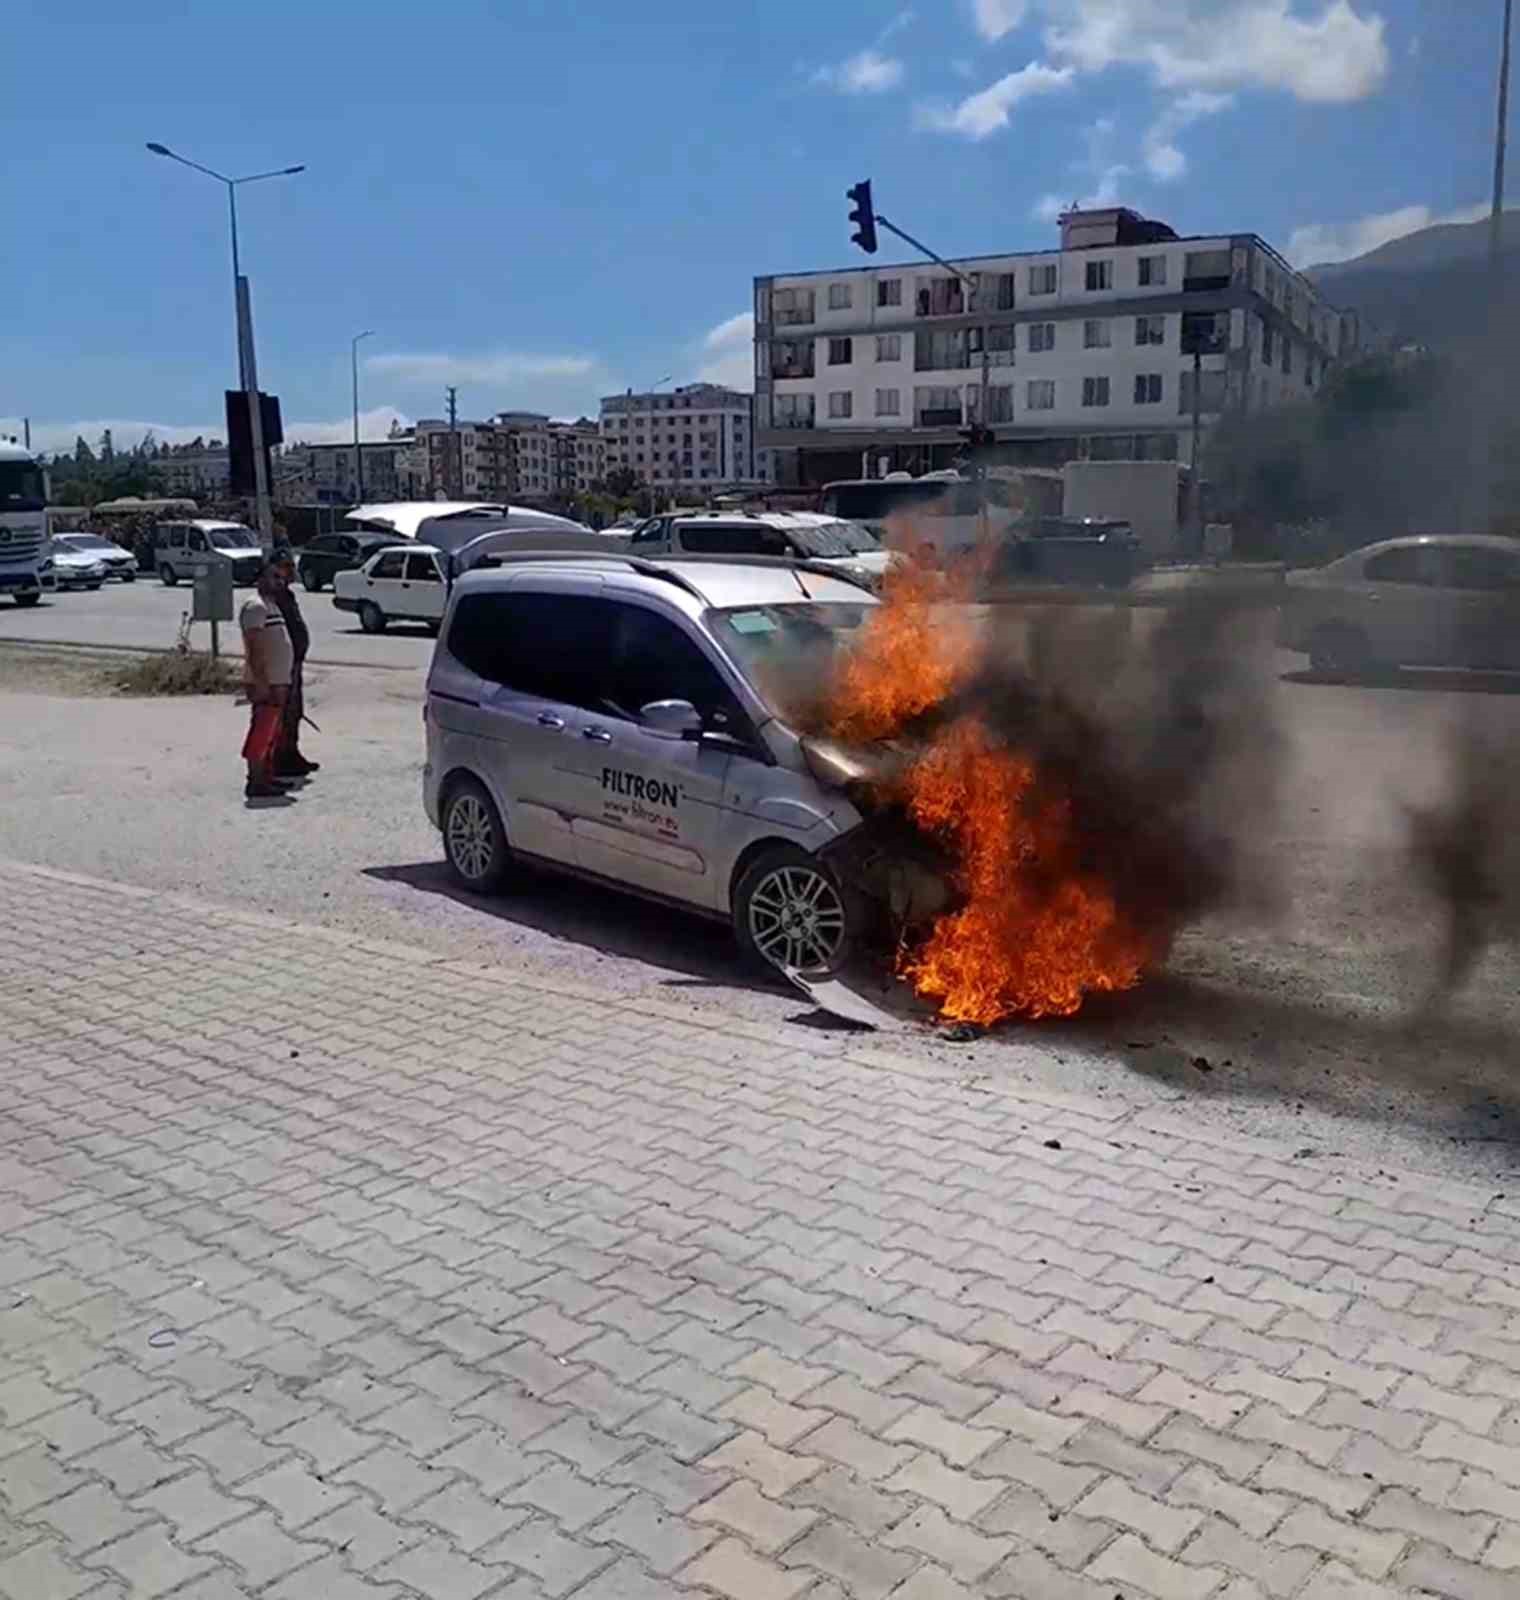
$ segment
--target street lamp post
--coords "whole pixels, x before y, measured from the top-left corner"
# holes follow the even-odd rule
[[[359,385],[357,354],[359,342],[373,335],[374,330],[365,330],[352,337],[351,344],[353,431],[357,493],[357,503],[363,503],[363,484],[362,455],[360,434]]]
[[[258,384],[248,285],[240,270],[235,189],[244,184],[304,172],[304,164],[231,178],[180,155],[158,142],[148,142],[146,148],[152,153],[174,161],[215,179],[226,187],[228,196],[239,378],[239,386],[247,398],[255,480],[256,514],[261,540],[267,549],[273,544],[273,524],[267,465],[264,447],[262,407]]]

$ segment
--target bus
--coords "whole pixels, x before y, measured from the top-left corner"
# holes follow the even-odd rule
[[[20,607],[37,605],[45,589],[53,587],[43,568],[46,559],[48,482],[46,472],[30,451],[12,441],[0,440],[0,593],[9,593]]]

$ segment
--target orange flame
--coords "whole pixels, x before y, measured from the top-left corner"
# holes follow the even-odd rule
[[[1017,755],[994,746],[974,717],[955,722],[910,769],[904,782],[909,813],[916,824],[950,848],[958,861],[963,908],[939,918],[921,948],[902,957],[898,972],[947,1019],[988,1025],[1014,1014],[1038,1017],[1075,1014],[1088,992],[1123,989],[1137,984],[1150,953],[1145,940],[1123,928],[1107,888],[1079,870],[1069,807],[1063,798],[1039,795],[1034,767]]]
[[[938,918],[924,942],[899,957],[898,974],[947,1019],[989,1025],[1017,1013],[1033,1018],[1076,1013],[1088,993],[1131,988],[1158,954],[1148,936],[1125,925],[1109,888],[1084,867],[1068,798],[1051,790],[1029,759],[997,742],[978,718],[967,713],[937,731],[907,769],[897,797],[915,825],[952,854],[961,908]],[[829,729],[840,738],[861,741],[923,735],[913,724],[948,701],[976,665],[975,640],[955,601],[966,598],[975,570],[950,577],[913,562],[894,573],[862,636],[835,675],[829,698]]]

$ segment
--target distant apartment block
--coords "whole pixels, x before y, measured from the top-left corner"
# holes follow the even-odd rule
[[[969,258],[955,263],[973,287],[931,263],[861,267],[755,278],[755,444],[771,453],[777,483],[803,486],[883,470],[925,471],[949,465],[962,447],[959,430],[976,421],[992,429],[1001,458],[1012,464],[1056,466],[1073,459],[1185,459],[1194,410],[1195,349],[1201,349],[1198,404],[1205,426],[1229,410],[1258,410],[1306,398],[1330,367],[1360,343],[1356,317],[1336,309],[1272,247],[1254,233],[1180,239],[1166,224],[1117,208],[1066,213],[1057,250]]]
[[[230,452],[224,448],[177,453],[159,457],[152,462],[152,469],[160,480],[166,493],[198,499],[224,497],[230,492]]]
[[[285,498],[320,504],[352,505],[361,498],[355,447],[351,444],[294,445],[282,451],[275,464],[276,482]],[[369,502],[404,499],[399,462],[407,445],[402,439],[361,443],[363,469],[362,498]]]
[[[672,491],[710,492],[725,485],[749,484],[757,481],[752,395],[717,385],[698,382],[666,392],[626,393],[602,398],[600,422],[608,472],[625,467],[648,485]]]

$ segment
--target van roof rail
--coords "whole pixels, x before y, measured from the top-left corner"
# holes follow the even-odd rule
[[[700,599],[706,599],[696,585],[682,573],[672,570],[668,563],[722,566],[747,566],[804,572],[832,579],[874,593],[870,580],[838,567],[827,560],[751,554],[691,553],[657,557],[619,551],[539,551],[515,550],[491,555],[471,571],[497,569],[519,563],[567,562],[572,563],[602,563],[625,567],[640,574],[674,584]]]

